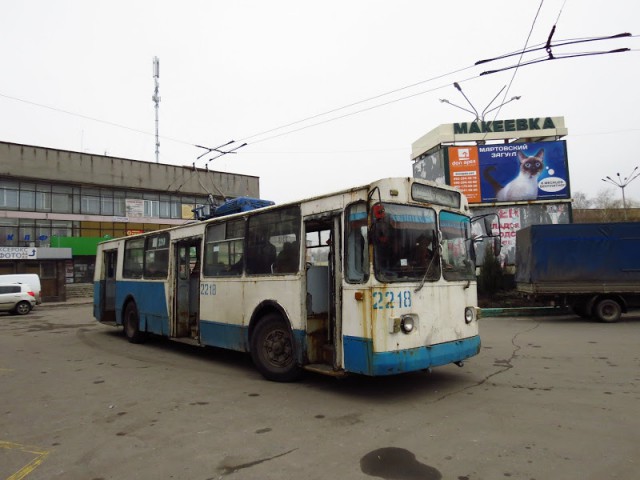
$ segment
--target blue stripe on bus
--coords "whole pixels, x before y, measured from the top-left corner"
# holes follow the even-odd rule
[[[436,345],[398,351],[374,353],[371,339],[356,337],[344,336],[344,353],[345,371],[375,376],[380,375],[389,375],[420,370],[432,367],[444,365],[471,357],[478,354],[480,350],[480,337],[476,336],[461,340]]]
[[[235,325],[210,321],[200,320],[200,342],[204,345],[235,350],[242,351],[248,351],[248,327],[241,325]]]
[[[101,285],[99,281],[94,281],[93,286],[94,290],[93,291],[93,315],[96,320],[100,321],[103,319],[101,314],[103,310]]]
[[[166,336],[169,336],[169,313],[167,309],[167,302],[165,293],[164,282],[150,281],[118,281],[116,284],[116,319],[118,324],[122,324],[122,311],[124,301],[130,296],[135,300],[140,319],[140,330]]]

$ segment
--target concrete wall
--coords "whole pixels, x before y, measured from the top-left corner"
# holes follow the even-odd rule
[[[155,190],[177,193],[205,195],[209,193],[219,196],[218,189],[228,196],[247,196],[259,198],[259,177],[240,175],[197,169],[195,174],[192,167],[185,167],[152,162],[147,162],[25,145],[0,142],[0,176],[55,182],[100,186],[112,188]],[[210,191],[204,190],[201,183]]]
[[[626,211],[622,208],[600,209],[577,209],[573,208],[573,223],[590,223],[613,222],[636,222],[640,221],[640,208],[627,208]]]

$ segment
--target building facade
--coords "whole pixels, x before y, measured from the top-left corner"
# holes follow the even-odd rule
[[[109,238],[120,237],[182,224],[194,219],[193,209],[221,203],[227,198],[242,196],[259,198],[259,177],[218,172],[208,170],[52,149],[43,147],[0,142],[0,274],[17,273],[35,273],[40,274],[44,301],[65,300],[67,284],[92,282],[97,242]]]

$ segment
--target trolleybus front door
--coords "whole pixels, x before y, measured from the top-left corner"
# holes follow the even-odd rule
[[[305,221],[306,249],[306,282],[307,288],[306,301],[307,323],[307,355],[311,370],[319,369],[324,371],[328,368],[335,370],[339,368],[339,360],[341,356],[341,317],[340,296],[341,270],[338,264],[340,256],[339,252],[340,244],[340,216],[332,216],[319,219],[310,219]]]

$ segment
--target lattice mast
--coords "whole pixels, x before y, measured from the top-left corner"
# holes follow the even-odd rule
[[[155,105],[155,152],[156,163],[159,163],[159,149],[160,145],[159,136],[159,104],[161,99],[159,95],[159,58],[154,56],[153,61],[153,76],[155,85],[154,92],[152,99]]]

